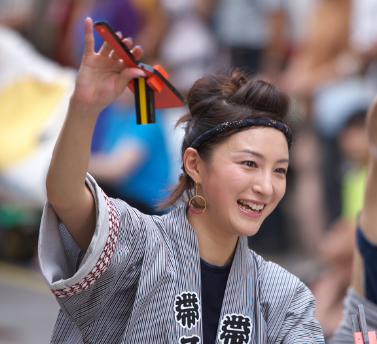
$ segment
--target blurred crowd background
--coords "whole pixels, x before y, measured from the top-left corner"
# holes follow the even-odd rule
[[[158,62],[168,70],[171,81],[184,96],[194,81],[205,73],[241,68],[255,76],[275,83],[292,97],[291,120],[295,133],[295,141],[291,153],[287,195],[276,211],[266,222],[257,236],[249,240],[250,246],[258,252],[286,266],[304,280],[318,298],[318,316],[327,335],[331,334],[341,318],[342,299],[350,281],[353,244],[357,215],[362,206],[368,152],[363,125],[366,111],[377,91],[377,0],[86,0],[0,0],[0,261],[21,265],[31,270],[38,270],[36,259],[39,221],[45,200],[45,177],[53,147],[66,112],[83,49],[83,19],[89,15],[95,20],[104,20],[143,47],[145,52],[144,62],[152,65]],[[137,126],[132,94],[126,94],[100,115],[94,135],[90,171],[110,196],[123,198],[146,213],[158,213],[157,206],[167,195],[181,173],[180,150],[182,128],[174,128],[178,118],[186,112],[184,108],[158,111],[156,125]]]

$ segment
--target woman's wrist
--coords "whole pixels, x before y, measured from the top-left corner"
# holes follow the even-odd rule
[[[96,121],[99,115],[103,109],[99,106],[94,105],[86,102],[82,100],[74,94],[71,97],[69,105],[69,113],[74,114],[76,115],[74,116],[82,117]]]

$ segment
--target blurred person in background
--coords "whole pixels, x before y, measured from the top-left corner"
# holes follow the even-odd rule
[[[285,71],[281,81],[281,86],[294,95],[311,98],[315,89],[323,85],[324,77],[331,77],[325,73],[318,74],[324,66],[335,59],[342,52],[348,48],[349,25],[351,10],[351,0],[321,0],[314,5],[311,12],[307,13],[306,18],[301,29],[305,33],[298,47],[297,46]]]
[[[102,0],[86,0],[74,2],[71,17],[58,53],[65,62],[76,67],[80,64],[81,57],[83,52],[83,18],[89,16],[96,20],[106,21],[117,31],[121,32],[127,37],[131,37],[142,46],[145,52],[144,60],[151,62],[159,57],[159,47],[167,31],[168,21],[168,17],[160,0],[115,0],[110,2]],[[97,49],[101,46],[102,39],[96,41]],[[101,37],[96,33],[96,38]]]
[[[319,2],[311,16],[307,39],[294,57],[281,81],[282,87],[296,97],[304,106],[307,116],[304,120],[307,128],[299,137],[300,142],[293,153],[293,160],[297,167],[297,181],[295,209],[305,248],[309,249],[313,257],[319,257],[323,270],[318,277],[312,275],[314,292],[318,298],[318,315],[328,336],[333,332],[340,320],[342,307],[341,303],[350,279],[349,265],[352,259],[352,246],[354,235],[355,212],[360,211],[365,179],[365,172],[367,161],[367,147],[362,125],[363,110],[368,106],[377,90],[376,83],[373,79],[375,66],[377,33],[373,23],[377,9],[374,1],[327,0]]]
[[[62,114],[66,110],[69,96],[73,89],[74,71],[69,69],[65,69],[37,53],[29,42],[24,39],[14,30],[4,27],[0,27],[0,57],[0,100],[2,107],[0,112],[1,130],[0,142],[2,149],[0,155],[1,178],[21,199],[41,205],[45,199],[43,181],[52,147],[58,131],[63,121]]]
[[[45,190],[45,177],[55,141],[64,119],[64,114],[67,110],[68,100],[74,85],[75,72],[67,68],[63,68],[51,60],[42,56],[28,40],[21,34],[27,30],[33,15],[35,1],[0,2],[0,129],[0,257],[11,259],[17,259],[28,260],[33,254],[35,248],[39,214],[46,199]]]
[[[218,66],[218,50],[215,38],[210,26],[212,18],[212,9],[211,0],[161,0],[161,4],[168,17],[168,25],[166,34],[161,43],[160,50],[160,57],[172,72],[172,79],[174,84],[186,95],[193,82],[205,73],[212,71]]]
[[[340,195],[339,152],[337,151],[334,137],[324,150],[321,146],[319,140],[324,140],[323,133],[318,127],[312,110],[317,88],[323,85],[324,80],[320,78],[321,70],[336,60],[337,56],[347,49],[348,45],[349,27],[351,7],[350,0],[325,0],[317,2],[306,21],[306,27],[302,29],[306,34],[302,40],[301,45],[295,50],[287,67],[280,79],[280,86],[295,98],[299,104],[303,131],[298,133],[299,143],[293,152],[293,167],[296,173],[296,182],[294,190],[295,209],[296,219],[299,230],[304,231],[302,238],[304,247],[314,253],[325,227],[338,217],[340,213]],[[320,80],[314,89],[314,80]],[[336,115],[326,113],[331,119]],[[308,190],[312,197],[307,198]],[[349,112],[346,107],[343,112]]]
[[[158,214],[158,206],[168,195],[169,189],[172,184],[170,155],[167,146],[166,134],[164,128],[166,114],[162,111],[156,111],[156,123],[149,125],[137,125],[133,96],[129,90],[125,95],[112,106],[107,109],[104,115],[108,117],[106,122],[102,121],[102,133],[101,140],[97,144],[96,151],[92,152],[89,171],[94,175],[103,189],[110,197],[123,199],[132,206],[147,214]]]
[[[33,10],[29,19],[29,24],[25,27],[24,32],[25,37],[30,40],[39,52],[46,57],[62,65],[67,66],[66,59],[59,56],[59,52],[64,42],[66,32],[70,24],[74,7],[76,0],[33,0]],[[71,50],[66,50],[64,54],[65,58],[71,55]]]
[[[307,19],[307,26],[304,30],[307,35],[301,46],[293,57],[286,71],[281,84],[291,94],[314,101],[313,108],[314,116],[322,116],[318,121],[328,121],[323,123],[317,123],[326,134],[330,134],[332,129],[336,126],[339,119],[336,115],[328,116],[322,113],[316,113],[317,102],[322,93],[328,93],[335,87],[360,79],[370,79],[374,72],[374,63],[376,59],[377,31],[373,24],[376,12],[376,3],[372,0],[321,0],[314,8],[312,13]],[[365,91],[370,96],[370,87],[377,82],[364,83]],[[347,116],[347,114],[338,114],[337,116]],[[352,84],[356,88],[360,84]],[[329,97],[337,95],[332,93]]]
[[[336,135],[345,119],[353,112],[362,107],[366,107],[372,100],[376,90],[375,74],[376,66],[374,62],[377,56],[377,34],[373,19],[376,12],[376,2],[365,0],[358,1],[346,0],[328,0],[319,2],[308,20],[308,30],[307,37],[302,46],[293,57],[281,81],[281,87],[298,99],[304,105],[304,111],[309,125],[315,130],[315,134],[319,139],[317,143],[323,159],[314,165],[320,166],[323,183],[316,186],[323,190],[324,199],[318,200],[313,200],[312,208],[322,208],[315,213],[321,215],[324,226],[331,224],[341,213],[340,154],[337,148]],[[312,219],[309,209],[302,209],[305,218]],[[316,228],[319,233],[323,229]]]
[[[377,97],[370,106],[367,116],[366,128],[367,140],[363,139],[357,139],[359,148],[357,155],[355,149],[345,149],[355,157],[356,155],[364,161],[365,153],[364,149],[366,142],[368,152],[367,175],[362,209],[357,220],[356,241],[356,249],[354,249],[352,280],[344,302],[344,309],[342,322],[329,342],[331,344],[339,343],[346,344],[354,344],[354,338],[351,334],[353,328],[352,315],[357,314],[359,304],[363,305],[365,309],[365,316],[368,329],[377,331],[377,267],[376,263],[377,259],[377,201]],[[359,119],[355,124],[350,126],[358,131],[360,130]],[[326,291],[331,293],[331,288]],[[365,336],[363,341],[367,342]]]
[[[322,269],[320,275],[314,279],[312,286],[313,291],[318,301],[317,316],[323,325],[324,331],[327,336],[331,335],[339,324],[342,314],[342,303],[348,287],[351,281],[351,271],[350,267],[352,264],[356,222],[357,217],[362,209],[364,197],[368,163],[368,143],[365,128],[365,121],[367,109],[363,108],[351,114],[345,121],[337,136],[337,141],[341,154],[341,158],[342,212],[340,216],[321,238],[318,255]]]
[[[241,68],[252,74],[258,73],[269,79],[273,80],[282,67],[287,51],[288,33],[287,10],[283,0],[212,0],[215,4],[214,28],[221,47],[230,54],[230,66]]]

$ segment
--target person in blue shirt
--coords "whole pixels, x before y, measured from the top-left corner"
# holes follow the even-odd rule
[[[158,206],[168,195],[170,180],[170,161],[164,129],[164,112],[156,111],[156,123],[149,125],[137,125],[135,109],[130,100],[126,98],[126,102],[116,102],[101,115],[102,119],[97,123],[97,131],[102,132],[95,140],[91,158],[90,171],[99,181],[104,190],[113,197],[120,198],[144,212],[150,214],[158,212]]]

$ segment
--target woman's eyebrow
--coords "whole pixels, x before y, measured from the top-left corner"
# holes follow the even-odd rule
[[[265,159],[264,155],[258,152],[251,150],[247,149],[243,149],[243,150],[238,151],[238,153],[246,153],[257,157],[264,160]],[[289,159],[286,159],[285,158],[277,160],[277,163],[288,163],[289,165]]]

